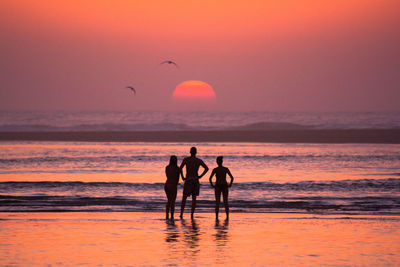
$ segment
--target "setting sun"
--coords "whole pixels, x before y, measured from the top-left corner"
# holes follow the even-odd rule
[[[179,84],[174,91],[172,96],[174,99],[187,100],[214,100],[216,99],[216,95],[213,89],[210,85],[206,83],[201,81],[189,80],[190,81],[185,81]]]

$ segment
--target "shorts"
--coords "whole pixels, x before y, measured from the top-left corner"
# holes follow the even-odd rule
[[[192,195],[193,196],[199,196],[200,186],[198,178],[197,178],[187,177],[184,184],[183,194],[184,196],[188,196]]]

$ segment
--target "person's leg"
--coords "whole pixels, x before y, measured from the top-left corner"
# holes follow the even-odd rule
[[[219,213],[220,198],[221,194],[221,190],[217,187],[215,187],[215,201],[216,199],[215,209],[216,219],[218,219]]]
[[[164,189],[167,197],[166,210],[166,219],[169,219],[170,201],[170,198],[169,193],[166,187]]]
[[[192,194],[192,203],[191,214],[191,218],[193,219],[196,206],[196,201],[198,194],[199,196],[200,189],[200,185],[198,179],[196,179],[193,181]]]
[[[181,205],[180,218],[183,218],[183,215],[185,207],[187,196],[185,195],[183,195]]]
[[[168,221],[169,217],[170,203],[170,202],[169,198],[166,205],[166,218]]]
[[[229,191],[227,187],[225,189],[224,187],[223,194],[223,198],[225,209],[226,214],[226,218],[229,218],[229,210],[228,195]]]
[[[174,219],[175,202],[176,200],[177,192],[175,190],[175,193],[174,191],[172,195],[171,193],[171,200],[170,207],[171,215],[171,219]]]
[[[192,194],[192,203],[191,214],[191,218],[195,217],[194,216],[194,214],[196,206],[196,195],[194,194]]]

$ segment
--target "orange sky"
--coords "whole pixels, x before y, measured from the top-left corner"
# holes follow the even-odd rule
[[[202,80],[214,87],[220,109],[311,110],[398,110],[396,98],[400,100],[398,70],[400,39],[400,20],[397,15],[400,5],[397,0],[353,0],[215,1],[130,1],[126,0],[106,1],[5,0],[0,3],[0,29],[2,40],[0,47],[2,77],[0,92],[1,109],[170,109],[172,104],[167,101],[178,84],[186,80]],[[138,92],[136,99],[129,99],[123,88],[127,85],[134,85]],[[174,59],[182,67],[178,70],[159,65],[160,61]]]

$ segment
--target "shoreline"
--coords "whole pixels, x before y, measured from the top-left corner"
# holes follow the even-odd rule
[[[386,213],[375,214],[371,213],[334,213],[312,212],[301,212],[279,211],[257,212],[230,211],[231,215],[242,216],[269,216],[274,217],[279,216],[296,217],[300,216],[304,218],[315,219],[348,219],[352,218],[357,219],[367,219],[369,218],[374,219],[379,218],[392,219],[400,222],[400,214]],[[91,216],[111,214],[140,216],[151,218],[158,214],[161,220],[165,220],[165,211],[162,210],[158,211],[88,211],[84,210],[80,211],[48,211],[0,211],[0,214],[7,216],[16,217],[26,215],[30,215],[34,217],[43,215],[54,216],[60,215],[61,216],[67,216],[77,214],[82,214]],[[196,211],[193,219],[197,219],[215,215],[215,212]],[[191,220],[190,211],[184,213],[183,219],[179,217],[179,212],[175,212],[175,216],[174,221],[187,220]],[[222,220],[226,219],[224,208],[220,207],[219,219]],[[230,216],[230,220],[235,216]],[[4,218],[0,220],[0,222],[5,219]]]
[[[306,130],[268,130],[256,131],[252,130],[238,131],[227,130],[215,131],[103,131],[35,132],[0,132],[0,141],[55,141],[78,142],[248,142],[271,143],[364,143],[387,144],[400,144],[400,129],[312,129]]]

